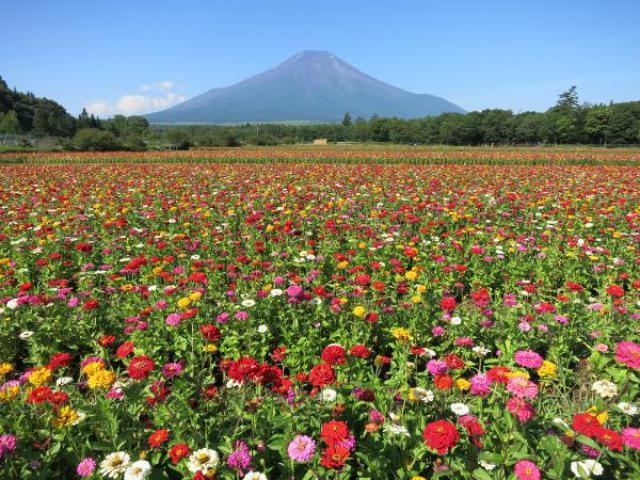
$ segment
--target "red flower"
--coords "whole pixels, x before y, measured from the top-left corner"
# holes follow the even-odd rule
[[[454,424],[447,420],[439,420],[428,424],[427,424],[423,432],[423,438],[427,447],[433,450],[436,450],[438,454],[442,455],[455,446],[459,439],[459,432]]]
[[[446,356],[444,360],[448,367],[453,370],[458,369],[464,368],[465,364],[463,360],[461,358],[454,354],[450,354]]]
[[[456,309],[457,303],[454,297],[443,297],[441,300],[440,304],[440,308],[444,311],[449,312],[451,312]]]
[[[578,433],[590,437],[596,437],[603,429],[602,425],[598,421],[596,416],[590,413],[580,413],[573,416],[572,428]]]
[[[602,427],[596,434],[596,440],[605,445],[608,449],[620,452],[622,452],[624,443],[622,436],[613,430]]]
[[[205,339],[210,342],[215,342],[219,340],[222,336],[217,326],[210,324],[200,325],[199,330],[200,332]]]
[[[85,310],[91,310],[95,309],[99,306],[99,302],[97,300],[93,299],[89,299],[84,303],[82,308]]]
[[[355,357],[365,358],[369,357],[370,353],[371,353],[368,348],[364,345],[358,344],[359,345],[354,345],[350,350],[350,354]]]
[[[38,386],[30,391],[28,396],[26,400],[27,403],[31,403],[38,404],[46,402],[50,399],[53,392],[49,387],[45,386]]]
[[[333,446],[347,439],[349,434],[349,430],[347,424],[343,421],[339,421],[333,420],[323,424],[321,431],[321,437],[329,446]]]
[[[148,444],[150,448],[155,448],[160,446],[169,439],[169,431],[165,429],[158,429],[150,435],[148,440]]]
[[[608,294],[615,297],[619,297],[624,295],[624,291],[623,287],[614,284],[607,287],[606,290],[607,294]]]
[[[149,373],[155,369],[155,363],[151,358],[147,356],[142,355],[140,356],[133,357],[128,367],[128,372],[130,377],[136,380],[141,380],[146,378],[149,374]]]
[[[492,368],[488,370],[487,375],[490,381],[494,383],[500,383],[507,384],[509,379],[506,374],[510,372],[510,368],[503,366],[492,367]]]
[[[315,366],[310,370],[309,375],[309,381],[313,386],[321,388],[334,382],[336,378],[335,373],[332,366],[326,363],[322,363]]]
[[[124,358],[128,356],[134,350],[135,346],[133,342],[128,341],[120,345],[116,351],[116,356],[119,358]]]
[[[442,374],[438,374],[434,379],[434,383],[437,389],[442,390],[446,390],[451,388],[453,384],[453,379],[450,375]]]
[[[173,464],[177,464],[181,459],[186,457],[190,453],[190,449],[188,445],[184,443],[180,443],[172,446],[169,451],[169,455]]]
[[[59,406],[62,405],[67,402],[69,398],[68,394],[62,391],[56,391],[51,393],[48,399],[49,403],[53,405]]]
[[[67,353],[54,353],[51,357],[49,363],[47,367],[52,370],[68,366],[72,358],[71,354]]]
[[[321,359],[325,362],[330,365],[342,364],[346,362],[345,349],[341,346],[336,344],[332,344],[324,348],[321,354]]]
[[[324,450],[320,462],[320,464],[326,468],[334,469],[343,467],[350,453],[348,449],[340,446],[331,446]]]

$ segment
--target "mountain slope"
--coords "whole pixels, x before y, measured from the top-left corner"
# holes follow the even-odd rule
[[[360,116],[367,118],[374,114],[385,117],[411,118],[439,114],[445,112],[464,112],[461,108],[441,98],[425,94],[414,94],[380,81],[361,72],[329,52],[317,51],[304,51],[290,58],[276,67],[228,87],[213,89],[169,109],[145,116],[151,123],[232,123],[255,122],[318,121],[331,122],[340,121],[346,111],[354,118]]]

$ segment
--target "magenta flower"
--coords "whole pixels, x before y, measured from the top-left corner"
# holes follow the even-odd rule
[[[491,380],[489,378],[486,374],[477,374],[470,378],[471,387],[470,388],[470,393],[475,396],[484,397],[488,396],[490,393]]]
[[[87,457],[81,461],[78,465],[76,470],[77,474],[81,477],[87,477],[91,475],[95,469],[96,465],[96,461],[91,457]]]
[[[12,453],[16,450],[16,436],[11,434],[4,434],[0,436],[0,459]]]
[[[539,354],[534,351],[530,350],[522,350],[515,353],[514,359],[517,364],[524,367],[529,368],[539,368],[543,362],[543,358]]]
[[[235,442],[235,450],[228,455],[227,460],[227,464],[229,467],[242,472],[249,467],[251,461],[251,457],[248,446],[245,442],[240,440]]]
[[[177,376],[181,374],[184,368],[182,362],[171,362],[166,364],[162,368],[162,374],[165,378],[169,379]]]
[[[528,403],[521,398],[517,397],[511,397],[506,403],[507,410],[512,414],[516,416],[520,422],[524,423],[532,419],[535,415],[535,410],[532,405]]]
[[[527,460],[520,460],[515,464],[514,468],[514,472],[518,480],[540,480],[541,476],[540,471],[535,463]]]
[[[631,368],[640,369],[640,344],[629,341],[623,341],[616,344],[615,351],[615,358],[616,362],[623,364]]]
[[[289,444],[287,451],[290,458],[295,461],[300,462],[307,462],[311,460],[316,450],[316,443],[311,437],[304,435],[297,435]]]
[[[640,428],[634,428],[628,427],[623,429],[621,433],[625,445],[626,447],[638,450],[640,449]]]

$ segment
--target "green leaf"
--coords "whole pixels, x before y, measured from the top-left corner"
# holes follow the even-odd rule
[[[472,473],[474,479],[479,480],[493,480],[492,476],[485,470],[481,468],[476,468]]]

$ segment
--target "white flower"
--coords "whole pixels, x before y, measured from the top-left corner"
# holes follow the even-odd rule
[[[455,317],[451,317],[450,321],[451,325],[459,325],[462,323],[462,319],[458,316],[453,316]]]
[[[592,391],[596,392],[600,397],[604,399],[609,398],[613,398],[618,395],[618,391],[617,386],[613,383],[607,380],[599,380],[594,382],[591,388]]]
[[[600,463],[593,459],[587,459],[582,461],[577,461],[571,462],[570,468],[572,472],[576,478],[591,478],[592,475],[599,476],[603,474],[604,470]]]
[[[463,416],[469,414],[470,410],[468,406],[463,403],[452,403],[450,407],[451,411],[455,414],[459,416]]]
[[[200,471],[204,474],[215,473],[220,462],[219,454],[213,449],[204,448],[196,451],[191,454],[188,460],[187,468],[193,473]]]
[[[337,396],[337,392],[333,389],[329,388],[326,388],[322,390],[321,395],[322,400],[326,402],[332,402],[336,400]]]
[[[384,431],[394,435],[403,435],[409,437],[410,435],[407,428],[401,425],[400,425],[393,423],[389,423],[391,424],[386,424],[384,428]]]
[[[243,383],[233,379],[229,379],[226,383],[226,388],[238,388],[242,386],[243,384]]]
[[[281,296],[284,293],[282,289],[277,288],[273,288],[270,292],[270,296],[275,297]]]
[[[33,331],[24,331],[19,334],[19,338],[25,340],[31,337],[34,333]]]
[[[56,386],[63,386],[71,383],[75,380],[71,377],[66,376],[64,377],[59,377],[56,381]]]
[[[195,255],[191,255],[190,259],[193,260],[200,260],[200,255],[194,254]]]
[[[244,475],[243,480],[268,480],[267,476],[264,474],[260,472],[249,471]]]
[[[434,400],[434,393],[430,390],[428,390],[422,387],[416,387],[412,389],[412,395],[418,400],[424,403],[428,403]]]
[[[248,308],[255,306],[255,301],[251,299],[245,299],[247,300],[243,300],[241,303],[243,307],[250,307]]]
[[[472,346],[472,351],[478,355],[483,357],[487,355],[491,352],[491,350],[483,346],[474,346],[473,348]]]
[[[139,460],[132,463],[126,470],[124,474],[124,480],[142,480],[146,478],[151,472],[151,466],[149,462],[145,460]]]
[[[121,451],[117,452],[114,452],[106,456],[104,460],[100,464],[100,474],[109,478],[116,478],[125,471],[130,464],[130,456],[126,452]]]
[[[268,330],[268,326],[265,324],[260,324],[257,329],[258,333],[263,334],[265,334]]]
[[[12,298],[14,299],[10,299],[6,304],[7,308],[12,309],[12,310],[18,308],[19,304],[18,303],[18,299],[16,298]]]
[[[627,415],[632,416],[637,415],[639,410],[637,405],[627,402],[621,402],[617,404],[617,408]]]
[[[496,468],[496,464],[494,464],[487,462],[483,460],[479,460],[479,465],[484,469],[488,471],[491,471],[495,469]]]

